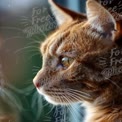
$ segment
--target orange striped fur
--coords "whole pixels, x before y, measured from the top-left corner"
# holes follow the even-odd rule
[[[118,21],[115,20],[111,13],[94,0],[88,0],[86,4],[86,15],[76,13],[72,11],[62,7],[55,3],[51,0],[49,1],[53,9],[53,12],[59,25],[55,32],[50,35],[41,45],[40,49],[43,57],[43,65],[41,70],[37,74],[33,81],[39,93],[43,95],[47,101],[51,103],[56,105],[61,104],[65,105],[70,104],[76,102],[81,102],[86,108],[86,113],[85,122],[122,122],[122,74],[121,69],[117,72],[118,68],[122,67],[121,56],[122,58],[121,31],[121,19]],[[108,69],[115,71],[108,73]],[[118,50],[119,54],[113,54]],[[112,69],[110,68],[115,67]]]

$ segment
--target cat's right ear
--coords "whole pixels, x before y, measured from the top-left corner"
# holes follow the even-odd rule
[[[57,22],[59,26],[66,22],[71,21],[77,19],[83,20],[87,18],[86,17],[85,14],[81,14],[70,10],[55,3],[54,0],[48,0],[48,1],[51,6],[52,12],[55,17]]]

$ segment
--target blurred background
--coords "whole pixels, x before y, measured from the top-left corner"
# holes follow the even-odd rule
[[[81,106],[78,104],[74,104],[70,107],[65,107],[59,106],[55,107],[46,102],[37,92],[32,82],[32,80],[41,67],[42,64],[41,55],[39,51],[40,42],[45,40],[49,33],[54,30],[57,26],[55,19],[51,13],[49,4],[47,0],[0,0],[0,122],[81,122],[84,117],[84,108],[81,109]],[[54,0],[59,4],[75,11],[85,13],[85,0]],[[120,9],[114,9],[114,11],[121,10],[122,5],[120,0],[114,5],[114,0],[103,0],[102,3],[105,6],[115,6]]]

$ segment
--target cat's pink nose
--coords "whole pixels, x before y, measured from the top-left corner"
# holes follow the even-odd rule
[[[36,88],[42,87],[40,86],[42,85],[38,82],[35,82],[33,81],[34,84]]]
[[[35,83],[36,88],[37,88],[41,87],[41,84],[39,83]]]
[[[41,87],[41,83],[36,80],[38,79],[34,78],[33,81],[34,84],[36,88],[37,88]]]

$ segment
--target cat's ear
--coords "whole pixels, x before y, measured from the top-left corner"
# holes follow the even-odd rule
[[[106,39],[108,38],[109,40],[113,40],[116,28],[116,22],[113,16],[101,5],[96,1],[94,0],[87,0],[86,7],[88,22],[92,27],[96,29],[103,34],[103,35]]]
[[[82,19],[80,20],[86,19],[86,18],[85,14],[81,14],[70,10],[57,4],[52,0],[48,0],[48,1],[51,6],[52,12],[55,17],[58,24],[58,25],[62,25],[63,23],[77,19]]]

